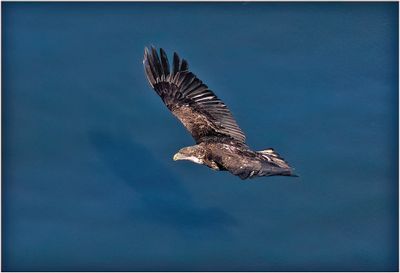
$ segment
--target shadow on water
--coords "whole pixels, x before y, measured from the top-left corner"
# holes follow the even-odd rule
[[[111,135],[110,133],[98,132],[90,132],[90,139],[91,142],[102,159],[114,174],[130,185],[138,194],[143,206],[142,210],[135,215],[136,219],[155,222],[171,226],[182,231],[189,231],[193,229],[201,229],[213,231],[222,231],[226,232],[228,228],[236,225],[236,220],[228,213],[218,208],[212,207],[203,208],[195,204],[189,192],[182,186],[180,181],[165,167],[156,160],[146,148],[135,142],[126,134]]]

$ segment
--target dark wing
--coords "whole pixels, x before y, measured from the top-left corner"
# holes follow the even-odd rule
[[[228,137],[242,143],[245,143],[245,136],[237,124],[228,108],[204,83],[188,70],[188,63],[183,59],[181,60],[175,52],[174,54],[172,67],[170,67],[167,57],[163,49],[160,49],[160,58],[156,50],[153,46],[150,52],[146,47],[143,61],[145,72],[150,84],[161,98],[171,112],[180,120],[191,134],[198,144],[208,137]]]

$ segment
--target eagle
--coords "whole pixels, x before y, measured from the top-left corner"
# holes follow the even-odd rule
[[[259,151],[252,151],[245,141],[245,135],[239,127],[232,114],[225,104],[198,78],[189,69],[188,63],[185,59],[181,59],[175,51],[171,67],[166,54],[161,47],[159,53],[153,46],[149,50],[146,46],[143,63],[145,74],[151,86],[174,116],[179,119],[195,140],[196,145],[182,148],[174,155],[173,160],[187,160],[204,165],[214,170],[221,171],[227,171],[243,179],[267,176],[297,176],[287,162],[272,148]]]

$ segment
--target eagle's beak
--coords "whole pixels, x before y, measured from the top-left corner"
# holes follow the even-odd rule
[[[181,160],[185,158],[182,154],[178,153],[176,153],[173,158],[174,161]]]
[[[188,160],[198,164],[203,164],[203,162],[196,157],[194,156],[189,156],[182,154],[178,152],[178,153],[175,154],[173,158],[174,161],[181,160]]]

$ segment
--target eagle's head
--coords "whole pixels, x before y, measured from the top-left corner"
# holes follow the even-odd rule
[[[174,155],[173,159],[174,161],[179,160],[188,160],[198,164],[204,164],[205,151],[204,148],[198,145],[193,146],[185,147],[181,149]]]

